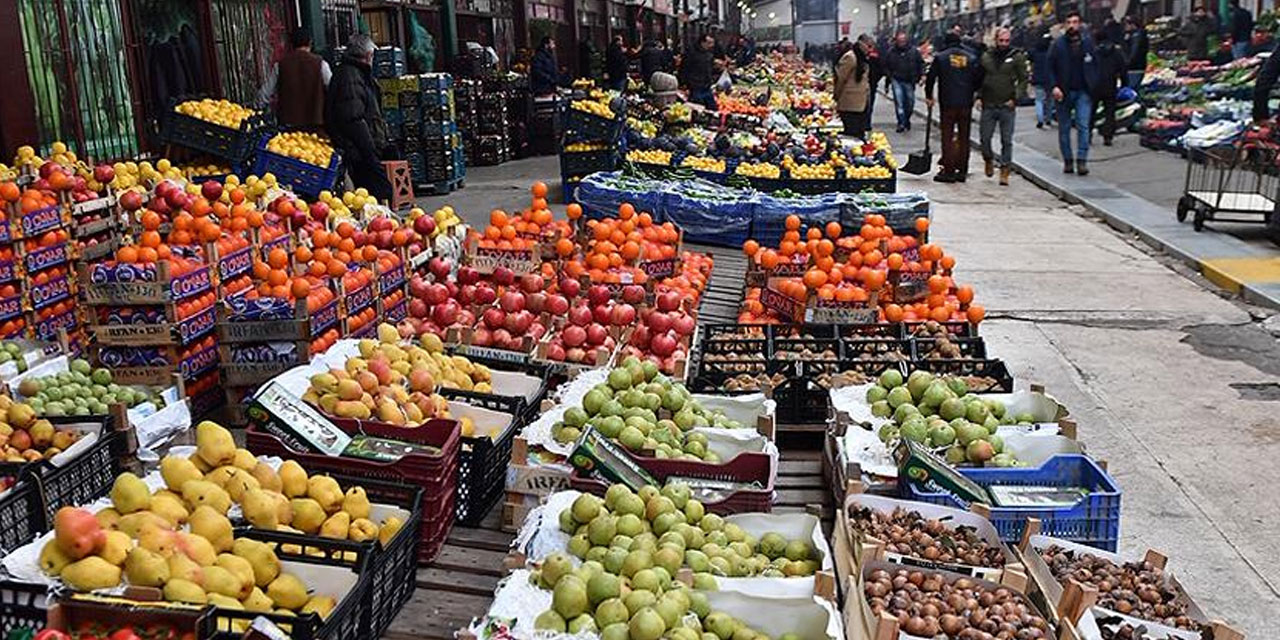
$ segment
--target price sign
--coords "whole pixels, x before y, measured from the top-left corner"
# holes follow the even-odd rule
[[[674,257],[665,259],[641,262],[639,266],[642,271],[650,277],[664,278],[672,276],[676,273],[678,265],[678,260]]]
[[[931,273],[923,271],[900,271],[895,273],[897,277],[890,280],[893,286],[893,300],[900,303],[905,302],[914,302],[924,298],[929,294],[928,281]]]
[[[529,273],[537,271],[541,264],[540,255],[536,250],[504,250],[480,247],[469,255],[470,266],[482,273],[492,273],[497,267],[504,267],[518,274]]]
[[[806,310],[806,321],[810,323],[823,324],[862,324],[878,322],[879,317],[878,309],[870,307],[865,302],[844,302],[829,300],[816,300],[812,306]]]
[[[784,294],[771,287],[766,287],[761,291],[760,302],[764,307],[777,313],[781,318],[795,322],[804,321],[805,303]]]

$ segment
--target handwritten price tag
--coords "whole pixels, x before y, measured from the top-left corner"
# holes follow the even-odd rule
[[[802,321],[804,317],[805,304],[770,287],[765,287],[761,292],[760,301],[762,306],[773,311],[782,318],[795,322]]]

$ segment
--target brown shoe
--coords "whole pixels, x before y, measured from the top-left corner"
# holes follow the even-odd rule
[[[1008,186],[1011,170],[1008,166],[1000,168],[1000,178],[999,183],[1003,186]]]
[[[987,158],[989,159],[984,159],[984,169],[986,177],[992,177],[994,174],[994,166],[993,159]]]

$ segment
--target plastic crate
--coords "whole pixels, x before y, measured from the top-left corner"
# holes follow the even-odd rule
[[[441,392],[446,398],[455,399],[469,405],[512,415],[512,421],[498,438],[461,436],[458,452],[458,476],[455,509],[457,522],[470,526],[479,523],[502,494],[515,435],[523,427],[524,399],[442,388]]]
[[[255,150],[255,142],[259,132],[269,124],[267,118],[260,114],[244,119],[239,129],[232,129],[177,112],[174,108],[181,100],[174,102],[164,116],[161,129],[161,138],[164,142],[192,149],[239,163],[244,163]]]
[[[47,586],[4,580],[0,580],[0,637],[7,638],[22,637],[20,630],[29,629],[34,632],[45,628],[47,621]]]
[[[1014,388],[1014,382],[1004,362],[1000,360],[964,359],[925,359],[912,362],[911,368],[927,371],[934,374],[957,376],[972,378],[990,378],[991,382],[969,389],[974,393],[1011,393]]]
[[[1041,522],[1041,534],[1113,551],[1117,548],[1121,507],[1121,490],[1112,478],[1088,456],[1080,454],[1059,454],[1048,459],[1039,468],[958,468],[961,474],[982,486],[1003,485],[1025,486],[1032,485],[1083,487],[1091,492],[1073,506],[1057,508],[1005,507],[991,506],[989,518],[1003,541],[1013,543],[1020,539],[1028,518],[1038,518]],[[968,505],[948,492],[928,493],[912,482],[899,482],[900,491],[907,499],[968,510]]]
[[[986,359],[985,340],[980,337],[962,337],[956,336],[949,338],[949,342],[959,347],[961,358]],[[929,353],[935,348],[939,340],[935,338],[912,338],[911,342],[914,348],[911,360],[918,360],[941,359],[929,357]]]
[[[321,167],[268,151],[267,146],[272,134],[266,133],[261,136],[252,171],[256,175],[263,175],[269,172],[275,175],[280,185],[289,187],[298,194],[315,198],[322,191],[332,189],[340,176],[341,157],[336,148],[332,153],[329,166]]]
[[[728,463],[717,465],[681,460],[646,458],[632,458],[661,484],[668,476],[689,477],[740,483],[756,483],[760,488],[740,489],[722,500],[703,502],[707,512],[724,515],[753,512],[770,513],[772,508],[776,471],[772,457],[764,453],[745,453],[739,455]],[[575,468],[570,476],[570,486],[576,490],[603,496],[608,488],[609,484],[595,477],[584,475],[582,471]]]
[[[126,433],[115,430],[115,422],[111,416],[96,417],[70,417],[48,418],[54,425],[98,423],[101,430],[99,439],[84,452],[62,467],[47,466],[28,476],[38,482],[43,501],[45,517],[41,531],[52,527],[55,513],[63,506],[77,506],[87,504],[107,493],[118,475],[124,471],[118,462],[126,444]]]
[[[911,359],[914,355],[913,342],[894,338],[871,337],[855,336],[841,339],[843,359],[856,362],[890,361]]]
[[[773,390],[772,396],[777,405],[776,416],[777,423],[784,425],[822,424],[827,421],[830,411],[830,396],[828,390],[823,388],[807,376],[795,376],[789,378]]]
[[[0,557],[27,543],[47,529],[42,499],[38,484],[31,478],[19,478],[12,487],[0,495]]]
[[[583,175],[598,172],[616,170],[618,163],[618,155],[613,147],[599,150],[575,152],[562,152],[560,156],[561,172],[565,175]]]
[[[945,329],[947,333],[953,336],[964,337],[978,337],[977,326],[963,321],[946,321],[942,322],[930,321],[901,322],[901,324],[905,337],[913,337],[920,328],[926,324],[933,324]]]
[[[623,118],[617,115],[612,119],[600,116],[578,109],[568,107],[564,111],[563,127],[566,139],[570,141],[584,141],[589,140],[608,141],[615,140],[621,134],[623,127]]]

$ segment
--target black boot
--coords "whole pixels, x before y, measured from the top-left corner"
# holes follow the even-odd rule
[[[1074,173],[1074,165],[1073,160],[1069,159],[1064,159],[1064,165],[1063,172],[1066,174],[1070,174]]]
[[[952,183],[956,182],[955,177],[952,173],[945,171],[941,171],[935,175],[933,179],[935,182],[944,183]]]
[[[1084,176],[1088,175],[1089,171],[1086,160],[1078,160],[1076,164],[1076,171],[1077,175]]]

